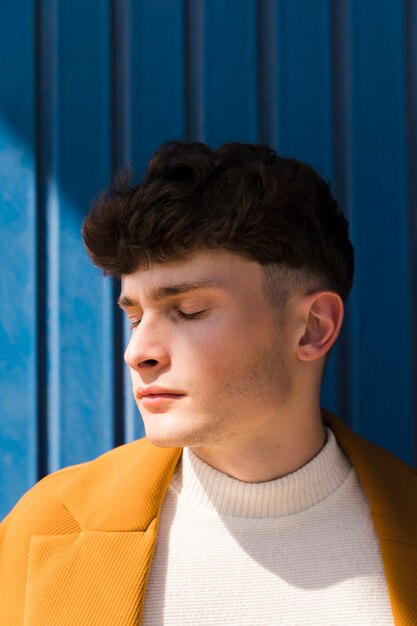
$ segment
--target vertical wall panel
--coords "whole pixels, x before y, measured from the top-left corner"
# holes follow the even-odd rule
[[[47,401],[48,471],[90,458],[113,446],[113,405],[111,285],[92,268],[83,248],[80,236],[81,223],[92,197],[107,183],[110,171],[110,90],[109,9],[108,2],[81,1],[68,3],[44,3],[43,8],[52,12],[47,23],[53,34],[43,33],[52,47],[47,51],[55,60],[42,88],[51,100],[53,135],[49,137],[53,146],[40,146],[51,153],[50,176],[44,180],[47,218],[47,361]]]
[[[407,179],[407,148],[404,25],[404,4],[383,0],[377,4],[357,1],[352,4],[352,57],[351,61],[352,83],[352,236],[356,251],[356,281],[352,297],[353,319],[353,384],[354,426],[364,434],[411,462],[413,453],[413,434],[409,291],[409,255]]]
[[[203,48],[201,73],[202,85],[202,135],[199,139],[214,146],[229,141],[241,141],[256,142],[258,138],[258,84],[257,61],[257,13],[255,0],[230,0],[226,3],[221,0],[202,0],[202,38]]]
[[[152,153],[161,143],[170,139],[184,137],[186,124],[184,111],[185,101],[184,68],[184,4],[182,0],[156,0],[152,1],[132,2],[131,7],[130,38],[130,117],[131,123],[129,135],[130,141],[130,158],[136,174],[142,176],[147,162]]]
[[[37,311],[36,288],[37,283],[36,238],[37,233],[35,171],[35,106],[34,89],[36,68],[33,55],[35,18],[32,3],[28,0],[19,0],[13,3],[2,3],[0,9],[0,55],[2,60],[0,78],[0,191],[1,195],[0,218],[0,465],[0,517],[14,504],[16,500],[37,478],[37,379],[36,375],[37,353]]]
[[[332,137],[333,121],[331,64],[332,60],[330,0],[316,0],[307,4],[304,0],[295,0],[291,2],[280,0],[278,4],[277,16],[278,40],[278,94],[278,126],[277,147],[281,153],[302,159],[319,169],[323,176],[332,177]]]
[[[131,393],[130,376],[121,359],[130,331],[114,303],[121,285],[103,277],[91,265],[81,243],[80,227],[92,199],[108,183],[115,168],[129,164],[139,180],[151,153],[163,142],[173,138],[205,141],[214,147],[226,141],[268,142],[281,154],[307,161],[330,180],[341,207],[350,220],[357,261],[355,286],[348,304],[344,330],[330,360],[323,391],[323,402],[361,433],[412,463],[416,453],[417,193],[415,184],[417,156],[417,0],[337,0],[75,0],[71,2],[21,0],[1,5],[0,26],[3,69],[0,79],[0,265],[0,401],[0,516],[10,508],[22,492],[48,471],[94,457],[112,446],[143,435],[143,426]]]

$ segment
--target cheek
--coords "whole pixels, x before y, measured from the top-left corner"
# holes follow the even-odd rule
[[[218,325],[215,327],[211,325],[204,328],[200,327],[183,345],[177,356],[180,364],[184,364],[187,369],[188,376],[201,384],[225,386],[233,377],[237,370],[249,368],[253,352],[255,348],[247,334],[235,328],[231,325],[226,327]]]
[[[247,377],[252,368],[258,369],[267,366],[266,362],[270,357],[276,334],[271,327],[271,321],[259,315],[242,314],[240,310],[236,313],[228,315],[216,315],[211,319],[188,327],[176,345],[172,355],[175,361],[174,366],[183,372],[185,376],[197,384],[207,382],[208,385],[214,383],[223,386],[228,385],[239,376]]]
[[[243,342],[244,333],[230,320],[221,320],[217,323],[214,321],[199,327],[195,327],[194,331],[187,342],[189,349],[195,354],[196,358],[201,359],[207,362],[216,363],[219,365],[241,349]]]
[[[240,311],[230,311],[220,310],[222,311],[192,328],[190,333],[193,342],[208,349],[212,346],[218,349],[219,346],[238,346],[247,338],[253,329],[253,318],[244,314]]]

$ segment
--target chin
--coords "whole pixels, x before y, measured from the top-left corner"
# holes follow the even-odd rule
[[[145,417],[143,418],[145,429],[145,434],[149,441],[155,445],[161,447],[184,447],[189,437],[187,432],[183,432],[184,428],[180,430],[175,424],[166,424],[156,423],[155,417],[158,417],[154,415],[149,420]]]
[[[177,433],[166,433],[158,432],[153,429],[149,432],[145,427],[145,433],[148,440],[155,445],[159,447],[168,448],[184,447],[188,445],[187,442],[188,437],[181,436]]]
[[[165,448],[182,448],[187,445],[176,439],[173,439],[161,437],[151,437],[147,436],[147,438],[150,442],[158,447]]]
[[[179,428],[177,419],[169,423],[162,424],[156,423],[155,416],[151,416],[150,420],[144,417],[145,434],[149,441],[155,445],[161,447],[186,447],[204,445],[205,439],[202,433],[191,426],[189,428],[185,425]]]

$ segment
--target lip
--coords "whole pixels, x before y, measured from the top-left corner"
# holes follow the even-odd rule
[[[166,405],[184,397],[184,395],[174,394],[160,394],[158,395],[154,394],[150,394],[142,397],[141,401],[142,405],[148,407],[148,408]]]
[[[179,398],[186,395],[176,390],[152,386],[145,388],[140,388],[136,391],[135,395],[137,399],[149,402],[149,401],[153,401],[170,400]]]

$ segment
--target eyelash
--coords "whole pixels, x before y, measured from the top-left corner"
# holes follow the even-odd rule
[[[178,309],[177,311],[176,311],[181,318],[187,321],[191,321],[197,319],[205,312],[204,310],[193,313],[188,314]],[[141,320],[134,320],[136,321],[131,321],[130,329],[133,330],[139,326]]]
[[[199,311],[194,313],[187,314],[180,310],[177,311],[177,312],[180,317],[186,320],[191,320],[198,319],[204,312],[204,310]]]

